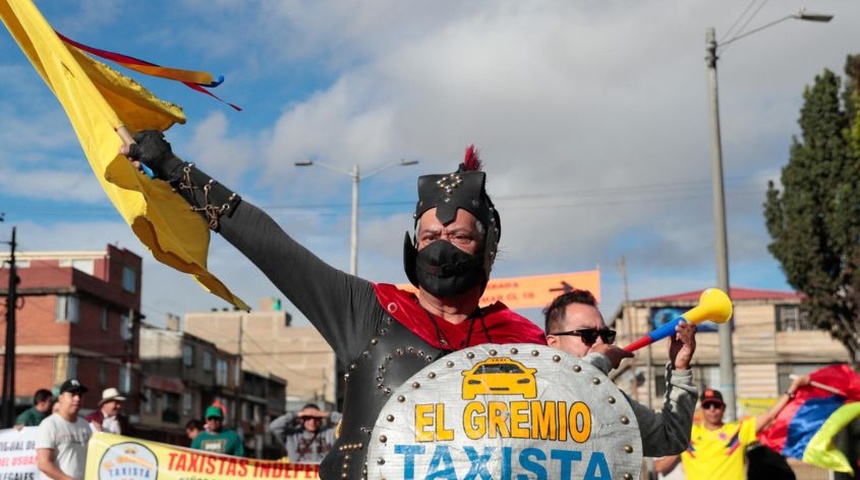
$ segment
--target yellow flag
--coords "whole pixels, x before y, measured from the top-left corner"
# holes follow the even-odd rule
[[[134,81],[61,41],[31,0],[0,0],[0,15],[5,25],[35,68],[62,105],[74,129],[91,167],[108,197],[138,237],[149,249],[157,260],[178,270],[190,274],[209,291],[242,309],[249,310],[248,306],[228,290],[224,284],[208,271],[206,265],[209,243],[209,231],[205,223],[165,182],[152,180],[135,170],[127,159],[118,153],[122,142],[116,131],[123,126],[132,132],[148,129],[166,130],[175,123],[185,123],[184,111],[178,106],[161,100]]]

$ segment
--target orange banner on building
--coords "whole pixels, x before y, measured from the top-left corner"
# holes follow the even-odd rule
[[[490,280],[480,301],[480,305],[488,305],[500,300],[511,309],[526,308],[542,308],[546,306],[557,296],[573,289],[583,289],[588,290],[600,301],[600,273],[598,269],[590,271],[574,272],[533,276],[515,277]],[[396,285],[403,290],[416,292],[416,288],[410,284]]]

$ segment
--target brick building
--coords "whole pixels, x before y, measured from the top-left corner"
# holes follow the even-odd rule
[[[19,253],[16,257],[17,276],[21,279],[17,287],[15,395],[16,411],[32,405],[32,395],[39,387],[56,391],[66,378],[77,377],[90,389],[84,397],[82,408],[85,412],[96,408],[103,388],[116,387],[123,392],[138,392],[140,385],[140,371],[138,358],[141,294],[141,258],[128,250],[108,245],[105,251]],[[0,294],[7,295],[9,268],[5,262],[0,272]],[[132,394],[123,406],[127,412],[139,411],[139,398]],[[4,315],[0,332],[0,345],[5,345],[6,319]],[[8,262],[9,257],[0,255],[0,260]]]

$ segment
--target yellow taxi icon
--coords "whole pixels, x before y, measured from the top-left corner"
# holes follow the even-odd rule
[[[473,399],[478,395],[504,395],[519,394],[526,398],[535,398],[537,393],[535,375],[536,369],[526,367],[520,362],[507,358],[490,358],[475,365],[472,369],[461,372],[464,377],[462,389],[462,398],[467,400]]]

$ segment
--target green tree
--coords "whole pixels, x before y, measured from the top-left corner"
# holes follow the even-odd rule
[[[790,285],[805,295],[801,309],[817,327],[827,330],[847,347],[855,360],[860,345],[860,243],[860,125],[860,55],[849,56],[846,64],[847,86],[841,93],[841,79],[829,70],[816,77],[813,86],[805,86],[799,122],[802,138],[793,137],[788,164],[781,170],[781,191],[770,181],[764,206],[766,225],[773,240],[768,249],[780,263]]]

